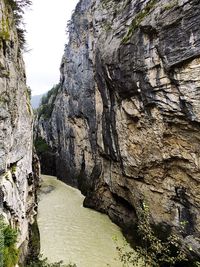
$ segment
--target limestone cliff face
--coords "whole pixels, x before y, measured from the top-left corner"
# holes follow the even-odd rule
[[[17,228],[19,232],[18,245],[21,250],[21,261],[27,252],[28,234],[29,223],[32,223],[33,217],[35,213],[35,185],[34,178],[39,178],[33,175],[32,162],[32,124],[33,118],[28,89],[26,85],[26,79],[23,59],[21,53],[19,37],[15,26],[12,9],[8,1],[1,0],[0,3],[0,213],[10,225]],[[37,158],[34,156],[34,168],[37,167]]]
[[[57,160],[56,168],[58,177],[68,183],[78,186],[86,194],[85,205],[105,212],[119,224],[127,227],[137,222],[137,207],[142,198],[149,203],[153,224],[168,225],[174,229],[183,231],[182,240],[190,246],[200,256],[200,171],[200,92],[200,6],[198,0],[157,1],[153,0],[136,1],[98,0],[81,0],[77,6],[69,26],[69,42],[66,46],[61,66],[61,89],[58,93],[50,119],[45,122],[40,120],[38,124],[38,132],[54,149]],[[44,123],[49,130],[44,135]]]

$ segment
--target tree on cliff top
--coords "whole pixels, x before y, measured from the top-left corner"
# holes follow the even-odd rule
[[[23,50],[25,47],[26,40],[25,37],[25,32],[23,20],[24,9],[32,4],[32,1],[30,0],[5,0],[5,2],[12,10],[14,16],[14,20],[16,27],[19,41],[20,47]]]

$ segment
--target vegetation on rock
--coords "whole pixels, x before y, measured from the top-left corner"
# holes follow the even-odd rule
[[[40,137],[38,137],[35,141],[34,143],[35,147],[36,150],[38,154],[39,154],[49,151],[51,149],[44,139]]]
[[[38,117],[39,119],[42,115],[43,116],[45,120],[46,119],[50,118],[53,110],[55,99],[57,95],[58,91],[60,87],[60,84],[56,84],[58,85],[53,86],[53,88],[46,93],[48,94],[46,94],[42,97],[40,107],[38,109]]]
[[[148,205],[143,201],[142,206],[138,208],[138,213],[137,211],[138,219],[138,228],[137,232],[140,243],[141,246],[136,247],[136,253],[133,251],[127,250],[126,244],[123,246],[117,246],[120,261],[122,262],[124,267],[133,266],[142,266],[157,267],[188,266],[192,267],[196,267],[200,266],[199,262],[193,261],[189,261],[183,247],[181,244],[179,236],[174,234],[167,234],[167,237],[164,239],[159,238],[153,229],[150,222],[150,213]]]
[[[16,265],[18,261],[19,257],[19,250],[16,246],[18,233],[16,229],[13,229],[10,225],[6,225],[3,220],[2,215],[0,218],[0,258],[2,258],[2,261],[3,267],[12,267]]]
[[[2,214],[0,217],[0,266],[3,267],[13,267],[18,263],[19,257],[19,250],[16,246],[18,234],[17,230],[13,228],[9,225],[5,224]],[[62,261],[54,263],[48,263],[48,262],[47,258],[43,259],[42,256],[39,256],[38,259],[35,259],[26,266],[29,267],[76,267],[76,264],[70,264],[72,263],[67,264],[63,264],[63,262]]]
[[[8,17],[6,17],[2,16],[1,23],[0,39],[4,40],[5,41],[9,40],[10,36],[10,27]]]
[[[146,5],[136,16],[132,21],[130,26],[126,35],[123,39],[122,41],[123,43],[127,43],[130,39],[135,31],[139,26],[145,17],[150,13],[152,9],[156,4],[159,1],[155,0],[150,0]]]
[[[25,30],[23,26],[24,26],[23,21],[24,8],[29,6],[33,3],[29,0],[5,0],[5,4],[6,3],[8,7],[10,7],[12,11],[14,16],[14,20],[18,36],[19,44],[21,49],[24,49],[25,47],[26,40],[25,37]]]

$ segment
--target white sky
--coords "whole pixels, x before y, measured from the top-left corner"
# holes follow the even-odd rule
[[[32,0],[33,4],[30,9],[26,11],[25,16],[26,29],[27,31],[26,38],[29,52],[24,53],[24,58],[26,66],[27,84],[31,87],[32,95],[39,95],[51,89],[53,85],[58,83],[60,75],[59,70],[60,65],[63,53],[64,53],[64,46],[67,42],[66,28],[67,22],[70,18],[78,0],[58,0],[54,1],[50,0]]]

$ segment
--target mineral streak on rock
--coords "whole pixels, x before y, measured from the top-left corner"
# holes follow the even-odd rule
[[[85,205],[107,213],[115,222],[127,228],[137,222],[137,205],[141,199],[145,199],[149,204],[152,220],[155,225],[168,225],[175,231],[182,232],[181,237],[183,242],[192,248],[193,252],[200,256],[199,242],[200,232],[200,98],[200,86],[200,6],[198,0],[157,1],[147,0],[142,1],[92,0],[81,0],[77,6],[69,26],[69,42],[66,46],[61,65],[61,86],[56,98],[51,118],[45,121],[39,120],[37,127],[37,136],[42,136],[55,151],[57,176],[61,179],[80,188],[86,196]],[[43,124],[48,124],[48,131],[44,131]]]

